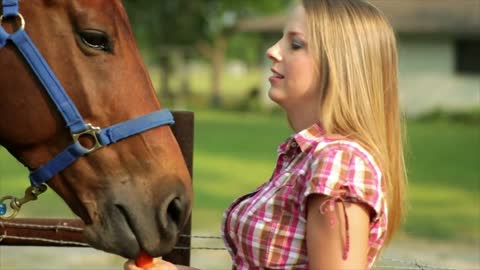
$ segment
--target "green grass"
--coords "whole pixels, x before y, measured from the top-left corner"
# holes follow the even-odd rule
[[[412,122],[408,122],[408,153],[407,157],[409,178],[408,199],[409,211],[403,230],[409,235],[431,239],[463,241],[480,241],[480,226],[479,193],[480,173],[478,167],[480,163],[480,127],[476,126],[441,122]],[[223,210],[237,197],[250,191],[269,178],[275,162],[276,148],[290,133],[283,116],[279,114],[245,113],[205,110],[195,112],[196,119],[194,161],[194,180],[195,202],[193,214],[194,230],[218,235]],[[26,172],[5,150],[0,149],[0,196],[11,193],[21,195],[28,182]],[[72,217],[68,210],[53,192],[50,191],[36,202],[32,202],[25,210],[24,214],[30,216],[54,217],[65,215]]]
[[[28,174],[28,170],[11,156],[4,148],[0,146],[0,197],[11,195],[17,197],[22,197],[26,188],[29,186]],[[59,197],[57,194],[50,189],[40,196],[38,200],[33,202],[28,203],[23,206],[18,217],[38,217],[53,218],[66,217],[70,218],[74,216],[66,205]]]
[[[278,115],[263,115],[256,113],[242,113],[202,111],[196,114],[194,174],[195,205],[193,218],[195,227],[200,229],[212,226],[219,227],[223,211],[235,198],[252,190],[270,177],[273,169],[276,156],[276,146],[289,136],[289,130],[282,116]]]
[[[409,212],[405,226],[405,231],[416,236],[423,236],[431,238],[452,239],[478,241],[480,237],[480,202],[479,198],[480,182],[480,125],[468,125],[442,121],[434,121],[432,122],[410,122],[408,126],[408,143],[407,164],[409,179]]]

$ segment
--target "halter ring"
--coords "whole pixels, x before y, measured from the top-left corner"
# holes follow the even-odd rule
[[[96,127],[88,123],[87,125],[87,129],[81,132],[72,134],[72,137],[75,143],[79,143],[86,151],[86,153],[90,153],[98,149],[103,147],[98,137],[101,130],[99,127]],[[93,145],[89,147],[89,146],[84,145],[80,142],[80,138],[84,136],[89,137],[92,141],[93,139]]]
[[[2,25],[4,18],[15,17],[20,19],[20,27],[10,34],[12,34],[20,30],[24,30],[25,26],[25,20],[23,16],[19,13],[15,16],[8,16],[0,15],[0,26]]]

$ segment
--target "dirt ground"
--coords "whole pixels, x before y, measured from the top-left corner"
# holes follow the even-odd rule
[[[422,241],[409,239],[394,240],[391,246],[386,249],[381,259],[376,265],[376,269],[445,269],[476,270],[480,269],[480,243],[470,245],[441,242]],[[26,247],[0,247],[0,270],[106,270],[123,269],[123,264],[125,260],[116,256],[88,248],[48,248]],[[192,250],[192,266],[202,269],[211,270],[230,270],[232,265],[227,251],[197,250]],[[223,247],[222,240],[199,240],[193,239],[192,247]]]

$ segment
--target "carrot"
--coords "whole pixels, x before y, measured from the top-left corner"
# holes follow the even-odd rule
[[[135,262],[136,266],[144,269],[148,269],[150,267],[154,265],[153,258],[149,255],[143,250],[142,249],[135,260]]]

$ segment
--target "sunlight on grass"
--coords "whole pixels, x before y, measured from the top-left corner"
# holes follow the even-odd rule
[[[479,203],[478,195],[471,191],[452,187],[437,187],[433,188],[429,185],[416,184],[411,186],[409,190],[409,200],[407,219],[404,230],[409,234],[416,236],[449,239],[455,239],[458,241],[474,242],[476,239],[480,239],[480,232],[478,228],[480,224],[480,211],[478,207]]]

